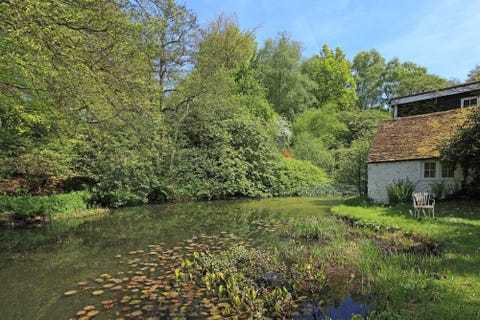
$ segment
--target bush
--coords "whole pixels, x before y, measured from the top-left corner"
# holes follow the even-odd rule
[[[82,192],[73,192],[75,193],[46,196],[24,196],[14,197],[0,196],[0,213],[3,213],[9,216],[13,220],[27,220],[35,216],[57,216],[76,212],[87,209],[87,204],[85,198],[85,194]]]
[[[328,179],[324,171],[320,168],[307,161],[304,161],[291,158],[283,158],[274,170],[274,174],[272,186],[272,195],[277,196],[293,196],[310,195],[312,190],[322,191],[324,188],[330,184],[330,179]]]
[[[387,186],[387,191],[390,205],[395,205],[399,203],[405,203],[410,201],[412,197],[412,194],[415,188],[415,184],[407,178],[405,180],[401,179],[393,180],[391,184]]]

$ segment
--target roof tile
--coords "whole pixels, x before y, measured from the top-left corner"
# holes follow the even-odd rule
[[[440,142],[451,137],[456,130],[465,122],[467,115],[477,108],[473,107],[472,108],[458,109],[421,115],[383,120],[380,125],[369,153],[368,160],[369,163],[380,162],[386,162],[435,158],[439,156],[438,145]]]

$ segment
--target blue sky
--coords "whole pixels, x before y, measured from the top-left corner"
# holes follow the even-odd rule
[[[429,72],[448,79],[465,80],[469,71],[480,64],[480,0],[474,0],[288,0],[178,0],[196,13],[201,27],[222,13],[229,15],[235,15],[242,30],[254,30],[260,47],[265,39],[276,37],[279,32],[287,31],[293,40],[300,41],[304,47],[303,55],[307,58],[320,51],[324,43],[331,48],[340,47],[351,61],[358,52],[376,48],[386,60],[397,56],[401,62],[410,61],[427,68]]]

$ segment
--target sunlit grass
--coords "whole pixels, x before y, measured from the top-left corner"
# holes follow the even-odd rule
[[[392,207],[370,205],[364,202],[358,201],[337,206],[331,210],[337,215],[353,221],[353,225],[360,227],[368,233],[381,237],[396,230],[408,238],[418,239],[438,245],[439,252],[418,254],[405,252],[382,254],[371,248],[366,249],[359,262],[359,269],[370,278],[370,290],[372,294],[372,303],[376,310],[370,315],[374,318],[425,319],[480,319],[480,274],[478,267],[480,263],[480,207],[476,201],[441,202],[437,204],[435,219],[423,218],[419,221],[409,215],[408,210],[412,208],[407,205]]]

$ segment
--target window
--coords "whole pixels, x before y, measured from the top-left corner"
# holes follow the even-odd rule
[[[425,162],[424,165],[424,178],[435,178],[436,176],[436,162]]]
[[[455,177],[454,176],[455,167],[451,164],[446,163],[442,163],[442,177],[449,178]]]
[[[472,97],[462,98],[461,101],[461,106],[462,108],[471,106],[475,106],[475,105],[479,104],[480,100],[480,97],[476,96],[478,97]]]

